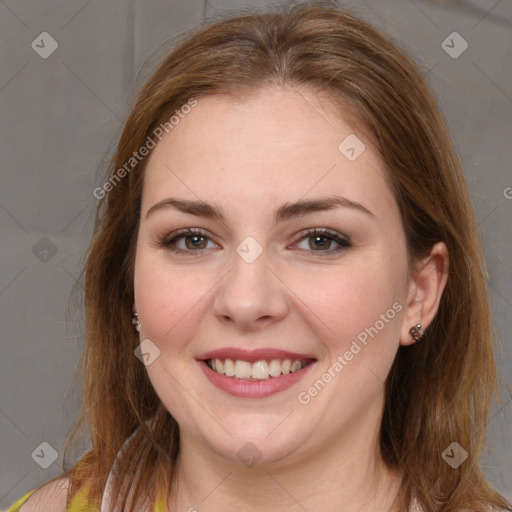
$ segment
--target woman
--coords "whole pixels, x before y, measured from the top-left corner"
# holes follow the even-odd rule
[[[166,58],[142,90],[125,125],[107,181],[93,193],[102,200],[84,272],[88,340],[83,360],[84,410],[72,434],[86,421],[91,430],[92,449],[60,477],[22,498],[11,510],[174,510],[445,511],[512,510],[477,467],[496,383],[483,261],[463,172],[433,98],[418,69],[387,37],[343,9],[318,6],[296,6],[281,13],[243,16],[217,22],[188,37]]]

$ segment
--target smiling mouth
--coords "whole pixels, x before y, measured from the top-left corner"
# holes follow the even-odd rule
[[[302,360],[296,359],[277,359],[261,360],[252,362],[241,360],[214,358],[216,359],[206,359],[205,361],[209,368],[218,374],[237,379],[241,379],[251,381],[263,381],[268,380],[299,371],[309,364],[315,361],[314,359],[306,359]]]

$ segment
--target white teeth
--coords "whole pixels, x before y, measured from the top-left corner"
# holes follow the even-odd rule
[[[213,365],[214,365],[212,369],[217,372],[223,374],[224,372],[224,366],[221,360],[219,359],[215,359],[213,360],[212,361]]]
[[[244,361],[240,360],[236,360],[235,365],[235,376],[236,378],[240,378],[247,379],[251,377],[251,372],[252,370],[251,363]]]
[[[262,360],[264,361],[260,361],[253,363],[252,368],[252,378],[261,380],[266,379],[269,377],[269,366],[266,361]]]
[[[282,360],[276,359],[272,359],[268,361],[262,360],[251,363],[243,360],[221,359],[216,358],[207,361],[211,369],[219,374],[239,379],[254,380],[266,380],[270,378],[274,378],[301,370],[306,365],[308,361],[304,360],[296,360],[286,359]]]
[[[291,364],[290,371],[292,373],[293,373],[301,369],[302,366],[300,361],[295,361]]]
[[[273,377],[278,377],[281,373],[281,364],[280,360],[276,359],[272,359],[270,363],[269,370],[269,374]]]
[[[227,359],[226,359],[224,363],[224,372],[226,376],[233,377],[235,374],[235,364],[233,360]]]

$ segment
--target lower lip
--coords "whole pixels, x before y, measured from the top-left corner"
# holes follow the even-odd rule
[[[302,379],[311,369],[315,364],[315,362],[308,363],[304,368],[293,373],[260,381],[251,381],[229,377],[220,374],[214,371],[207,365],[206,361],[202,360],[198,362],[202,370],[205,374],[212,384],[231,395],[239,397],[250,398],[261,398],[270,396],[286,390]]]

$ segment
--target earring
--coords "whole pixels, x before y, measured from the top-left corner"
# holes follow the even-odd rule
[[[417,342],[421,341],[422,338],[424,333],[421,324],[417,324],[416,326],[412,327],[409,331],[410,334],[413,339]]]
[[[132,315],[132,323],[137,331],[140,332],[141,326],[141,325],[138,318],[138,314],[135,312],[133,312]]]

